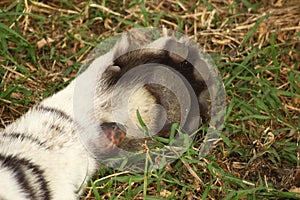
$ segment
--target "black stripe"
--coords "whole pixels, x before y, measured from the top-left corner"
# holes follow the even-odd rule
[[[34,164],[29,160],[23,158],[19,158],[16,156],[9,155],[7,156],[0,154],[0,161],[2,161],[2,167],[7,168],[13,172],[20,186],[26,194],[27,198],[30,199],[39,199],[50,200],[51,196],[48,183],[45,179],[44,176],[44,171]],[[27,174],[35,175],[34,176],[34,177],[37,181],[36,185],[31,185],[29,181],[28,182]],[[40,195],[36,194],[35,190],[36,191],[39,191]],[[39,185],[39,189],[34,186]]]
[[[33,108],[38,111],[43,111],[53,113],[64,119],[70,121],[68,122],[73,122],[75,121],[71,118],[73,117],[71,117],[63,111],[55,108],[39,105]]]
[[[47,148],[45,149],[49,148],[45,145],[45,142],[41,142],[41,141],[37,139],[39,138],[35,138],[30,135],[26,135],[23,133],[18,133],[12,132],[14,133],[9,133],[3,132],[5,133],[0,134],[0,137],[7,138],[19,139],[21,141],[28,140],[33,143],[37,144],[39,146]]]

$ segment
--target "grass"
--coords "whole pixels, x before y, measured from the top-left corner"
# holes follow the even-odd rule
[[[227,106],[226,120],[221,139],[211,153],[203,159],[198,159],[200,139],[175,163],[163,169],[147,174],[139,174],[116,171],[102,167],[90,183],[81,199],[296,199],[300,198],[294,191],[299,191],[300,183],[299,171],[300,89],[300,28],[299,24],[300,10],[298,1],[265,1],[251,0],[231,1],[205,0],[194,3],[182,0],[142,1],[136,0],[120,3],[116,1],[63,1],[53,0],[45,2],[24,0],[19,1],[5,0],[0,2],[0,122],[2,128],[20,116],[34,104],[65,87],[75,76],[86,56],[100,41],[115,34],[134,27],[165,27],[183,32],[196,40],[205,50],[211,54],[223,77],[227,95]]]

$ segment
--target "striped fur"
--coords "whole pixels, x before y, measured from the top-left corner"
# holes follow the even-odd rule
[[[28,199],[46,200],[55,199],[78,199],[82,186],[95,172],[100,163],[86,148],[81,141],[80,136],[86,127],[92,126],[101,127],[101,124],[115,121],[112,112],[127,107],[126,102],[122,102],[122,93],[113,96],[114,84],[128,71],[141,64],[154,63],[166,64],[178,70],[183,69],[183,60],[167,52],[156,49],[155,44],[159,48],[178,42],[174,39],[166,37],[152,43],[151,49],[137,50],[123,56],[131,47],[127,38],[123,39],[107,54],[94,60],[87,69],[62,91],[44,100],[39,104],[31,109],[19,119],[5,128],[0,134],[0,199],[8,200],[13,199],[23,200]],[[147,125],[155,127],[161,113],[150,111],[156,103],[161,103],[155,91],[160,89],[150,85],[143,87],[135,92],[129,102],[129,117],[125,115],[118,123],[125,125],[127,130],[127,137],[133,137],[137,129],[136,125],[138,121],[135,114],[138,108]],[[87,145],[93,147],[97,154],[107,154],[111,151],[104,142],[91,140]],[[189,71],[187,77],[193,79],[195,88],[199,97],[204,89],[203,79]],[[91,107],[87,107],[85,102],[79,100],[85,96],[96,91]],[[127,82],[120,86],[125,90],[136,87],[135,82]],[[83,84],[87,89],[75,94],[77,89]],[[96,73],[96,86],[89,77]],[[111,105],[112,98],[116,98],[120,105]],[[99,139],[107,141],[105,134],[99,133]],[[78,113],[82,113],[85,118],[81,119]],[[79,98],[75,105],[74,98]],[[202,107],[207,107],[205,100]]]

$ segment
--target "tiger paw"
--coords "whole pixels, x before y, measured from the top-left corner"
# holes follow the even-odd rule
[[[113,149],[116,147],[118,147],[126,136],[125,127],[115,122],[105,122],[100,125],[103,133],[109,141],[109,143],[104,146],[108,149]]]

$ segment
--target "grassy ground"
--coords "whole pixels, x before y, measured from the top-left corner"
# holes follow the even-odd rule
[[[300,107],[300,0],[275,0],[269,1],[247,0],[205,0],[197,2],[180,0],[142,1],[137,0],[127,1],[86,1],[74,0],[24,1],[1,0],[0,6],[0,123],[2,128],[24,113],[28,108],[42,99],[65,87],[75,75],[86,56],[100,41],[119,32],[135,27],[165,27],[181,31],[201,44],[205,50],[211,54],[224,78],[228,101],[227,119],[222,134],[222,138],[210,155],[199,161],[198,156],[199,140],[173,165],[151,174],[138,174],[114,171],[110,169],[100,169],[82,199],[233,199],[300,199],[293,191],[299,191],[300,183],[299,155],[300,123],[299,115]]]

